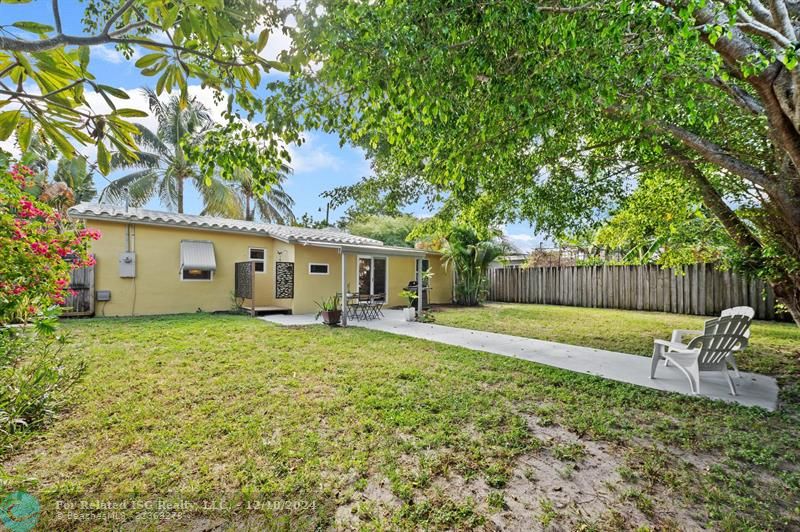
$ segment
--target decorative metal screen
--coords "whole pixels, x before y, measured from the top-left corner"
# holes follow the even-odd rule
[[[237,262],[235,265],[235,297],[240,298],[253,299],[253,262]]]
[[[294,262],[276,262],[275,277],[276,275],[276,299],[292,299],[294,296]]]

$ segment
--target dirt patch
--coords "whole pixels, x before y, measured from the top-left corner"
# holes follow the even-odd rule
[[[703,514],[701,509],[683,507],[673,501],[674,496],[664,492],[646,491],[622,478],[619,471],[625,467],[624,451],[613,445],[583,439],[563,427],[542,422],[534,416],[527,416],[529,427],[534,436],[544,442],[541,449],[520,456],[515,462],[508,483],[501,489],[493,489],[480,477],[467,480],[455,474],[435,478],[426,488],[417,491],[415,501],[448,499],[457,502],[474,501],[475,510],[485,517],[484,528],[490,530],[525,531],[534,530],[575,530],[587,527],[602,530],[632,530],[643,526],[663,530],[703,530],[696,516]],[[354,494],[349,503],[339,507],[335,517],[338,528],[357,529],[366,522],[384,522],[403,502],[392,493],[388,479],[370,478],[365,489]],[[405,460],[404,467],[414,467],[413,460]]]
[[[352,530],[359,529],[364,521],[381,521],[383,517],[389,514],[401,505],[401,500],[392,493],[389,480],[385,478],[379,479],[371,476],[363,490],[352,495],[350,502],[338,508],[335,515],[335,524],[337,529],[347,529]]]
[[[523,455],[517,460],[509,483],[502,491],[505,506],[502,511],[492,514],[490,519],[501,530],[528,530],[532,528],[545,530],[578,529],[583,525],[612,529],[657,525],[661,529],[698,530],[702,528],[689,514],[665,498],[659,497],[654,501],[652,494],[645,494],[630,486],[621,477],[619,471],[624,462],[621,453],[612,445],[585,440],[564,428],[556,425],[540,425],[536,417],[528,416],[531,431],[546,444],[540,452]]]

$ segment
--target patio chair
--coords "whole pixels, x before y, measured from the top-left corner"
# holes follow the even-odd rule
[[[358,297],[350,293],[346,293],[346,301],[347,315],[348,319],[359,319],[359,312]],[[337,296],[341,297],[341,293],[337,292]]]
[[[368,320],[373,319],[374,312],[374,308],[372,302],[372,295],[368,294],[359,294],[357,299],[358,301],[358,308],[361,312],[362,319]]]
[[[375,318],[384,317],[384,315],[382,312],[382,308],[386,302],[386,297],[384,293],[375,294],[372,298],[372,305],[374,310]]]
[[[700,393],[700,372],[718,371],[723,373],[727,379],[732,395],[736,396],[736,389],[728,371],[728,357],[736,346],[745,347],[748,341],[744,334],[749,325],[750,320],[746,316],[734,315],[712,319],[707,321],[701,335],[691,340],[688,345],[664,340],[655,340],[651,368],[650,379],[654,378],[658,363],[662,358],[676,366],[689,380],[691,392],[696,395]]]
[[[744,316],[748,318],[748,325],[744,333],[745,338],[750,339],[750,323],[755,314],[755,310],[748,306],[739,306],[723,310],[720,314],[720,317],[733,316]],[[687,330],[679,329],[672,332],[671,342],[675,344],[682,344],[684,350],[688,344],[683,341],[683,337],[689,335],[701,335],[705,331],[697,330]],[[733,369],[737,378],[741,377],[735,358],[735,353],[745,347],[737,345],[732,351],[728,358],[728,361]]]

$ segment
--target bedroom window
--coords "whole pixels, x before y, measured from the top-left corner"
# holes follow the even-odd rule
[[[209,241],[182,240],[180,244],[180,255],[181,259],[180,272],[180,278],[184,281],[213,281],[213,273],[216,268],[216,263],[213,243]]]
[[[326,263],[309,263],[309,275],[329,275],[329,265]]]
[[[263,248],[249,248],[249,260],[254,262],[254,269],[256,273],[264,273],[266,270],[266,250]]]
[[[205,269],[185,268],[182,271],[182,280],[213,280],[213,274],[212,270]]]

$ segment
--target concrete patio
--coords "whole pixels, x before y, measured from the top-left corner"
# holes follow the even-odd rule
[[[402,310],[384,310],[385,318],[378,320],[351,320],[349,325],[387,332],[510,357],[518,358],[558,368],[665,391],[690,395],[688,379],[675,368],[659,366],[655,379],[649,379],[651,359],[647,357],[495,333],[457,328],[439,325],[404,321]],[[778,402],[778,385],[773,377],[743,372],[740,379],[734,378],[738,396],[732,396],[721,373],[712,372],[702,374],[701,395],[712,399],[734,402],[747,406],[755,406],[774,411]],[[319,323],[313,315],[273,315],[260,318],[266,321],[286,326],[304,326]]]

